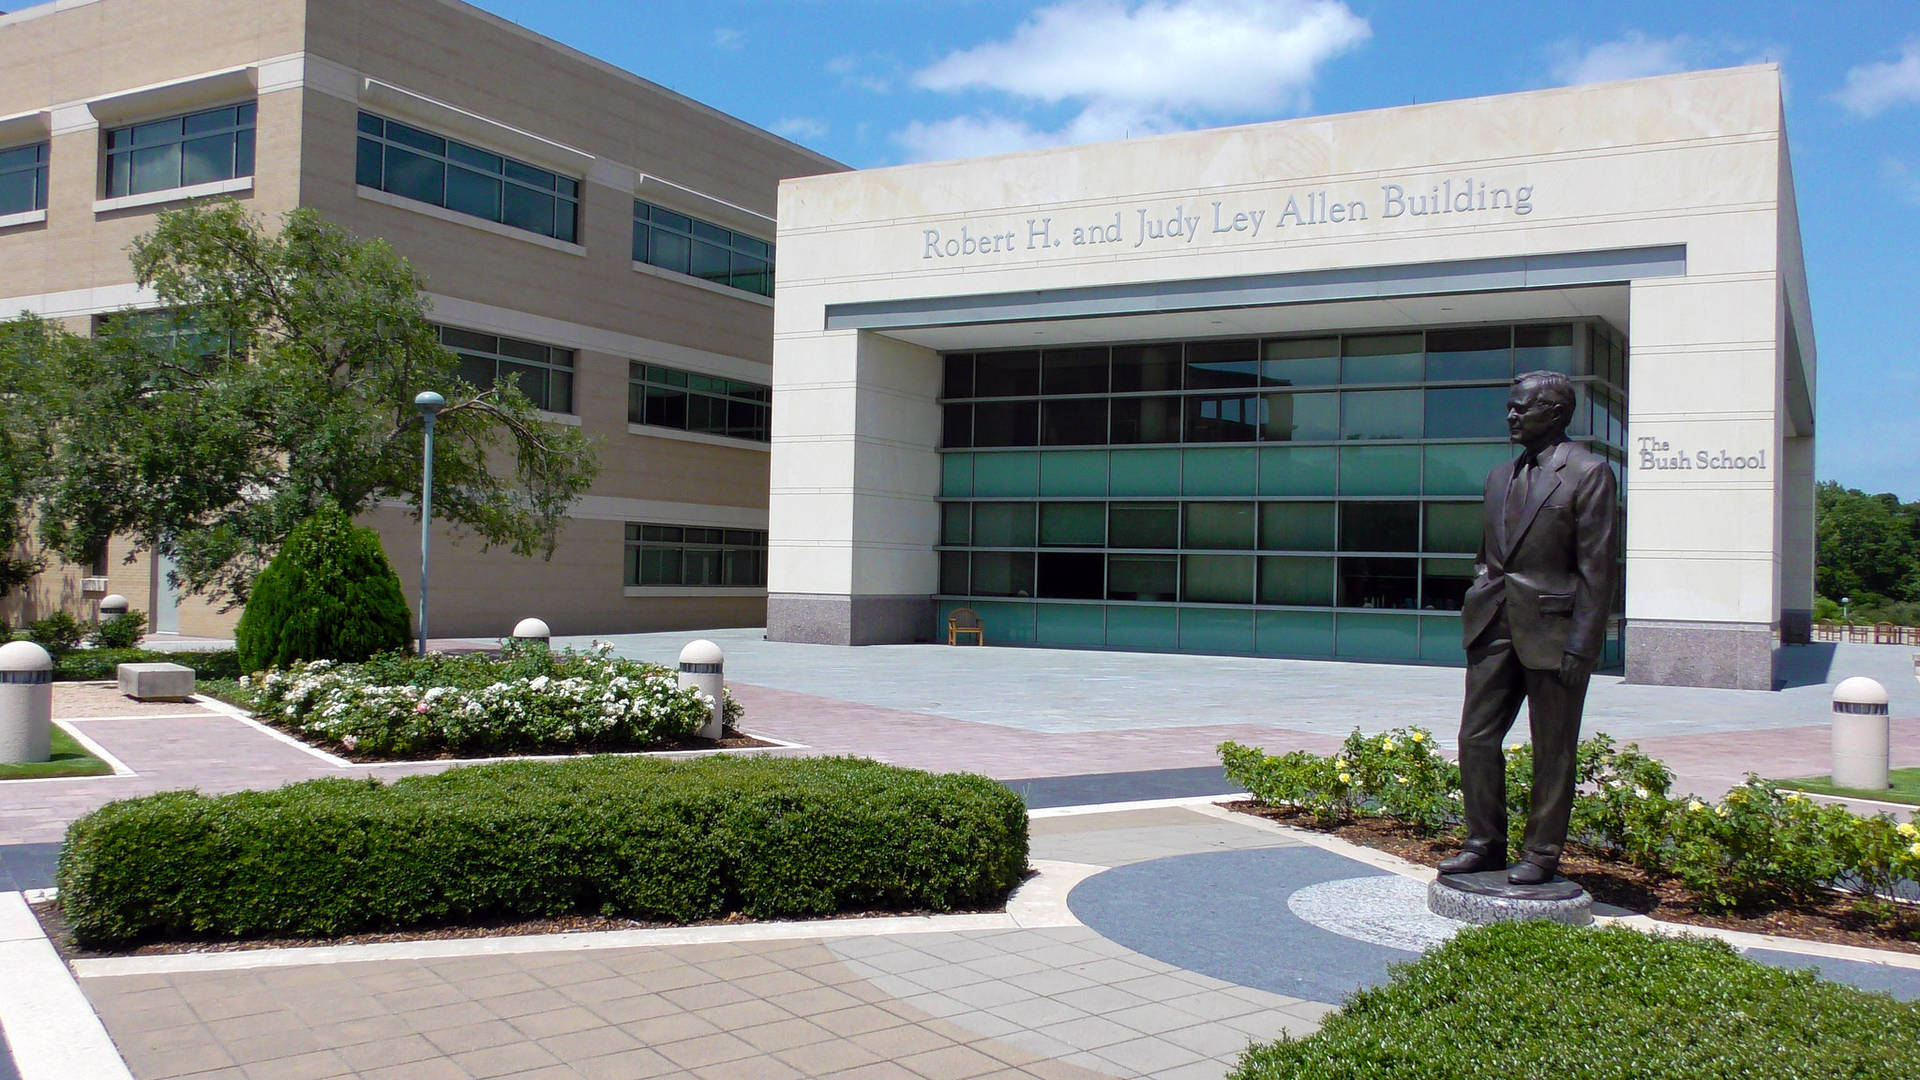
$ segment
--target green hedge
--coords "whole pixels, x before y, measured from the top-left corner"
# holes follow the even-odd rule
[[[1532,921],[1469,929],[1395,973],[1388,985],[1359,992],[1312,1037],[1250,1048],[1229,1080],[1448,1080],[1471,1077],[1547,1077],[1583,1080],[1790,1078],[1797,1080],[1905,1080],[1920,1075],[1920,1006],[1750,961],[1715,939],[1656,937],[1617,927],[1595,930]]]
[[[960,774],[935,775],[857,759],[710,758],[680,763],[608,756],[557,762],[507,762],[394,781],[330,779],[220,797],[175,791],[110,804],[73,823],[60,853],[56,876],[63,910],[79,944],[113,948],[142,940],[329,936],[362,931],[594,913],[679,922],[713,918],[735,910],[756,918],[820,916],[839,912],[977,909],[1001,901],[1026,871],[1027,817],[1019,797],[985,777]]]
[[[240,672],[235,650],[162,652],[131,648],[101,648],[69,651],[58,656],[55,663],[55,681],[94,681],[115,679],[118,664],[138,662],[169,662],[193,668],[198,679],[236,679]]]

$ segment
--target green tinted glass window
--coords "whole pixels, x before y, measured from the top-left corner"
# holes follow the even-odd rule
[[[1483,506],[1480,501],[1468,503],[1426,503],[1424,509],[1424,539],[1423,550],[1430,552],[1451,553],[1473,553],[1478,551],[1482,531]]]
[[[1424,491],[1430,495],[1482,495],[1488,471],[1495,466],[1512,461],[1512,451],[1509,444],[1503,443],[1432,445],[1424,447],[1425,474]]]
[[[1179,508],[1177,503],[1138,503],[1117,502],[1110,504],[1110,548],[1172,549],[1179,546]]]
[[[1339,381],[1340,343],[1338,338],[1270,340],[1265,343],[1261,373],[1263,386],[1291,386],[1332,385]]]
[[[1264,448],[1260,452],[1259,493],[1263,495],[1331,495],[1335,493],[1339,451],[1333,447]]]
[[[1180,611],[1178,648],[1185,652],[1244,654],[1254,652],[1254,613],[1250,611],[1235,611],[1199,608],[1185,608]]]
[[[1099,647],[1105,644],[1105,609],[1098,605],[1062,604],[1047,604],[1036,606],[1036,641],[1041,645],[1067,647]]]
[[[1110,453],[1110,492],[1117,496],[1170,496],[1179,492],[1181,482],[1182,452],[1176,449],[1158,450],[1115,450]]]
[[[1095,502],[1049,502],[1041,504],[1039,539],[1042,546],[1098,547],[1105,544],[1106,504]]]
[[[1343,495],[1383,495],[1416,494],[1420,492],[1421,446],[1350,446],[1341,450],[1340,489]]]
[[[1031,547],[1035,545],[1035,503],[1014,503],[982,502],[973,505],[973,544],[983,547]]]
[[[1332,551],[1335,539],[1335,508],[1333,503],[1317,503],[1269,502],[1260,505],[1260,547],[1264,550],[1305,551]]]
[[[1331,557],[1264,556],[1259,559],[1259,603],[1265,605],[1310,606],[1331,606],[1334,600],[1335,562]]]
[[[1331,441],[1339,438],[1339,395],[1332,393],[1270,393],[1263,396],[1263,414],[1261,418],[1260,439],[1269,442],[1294,442]]]
[[[1254,547],[1255,533],[1255,505],[1250,502],[1190,502],[1185,505],[1185,547],[1192,549],[1250,549]]]
[[[1105,451],[1068,451],[1043,453],[1040,457],[1039,493],[1044,496],[1103,496],[1107,494],[1107,478],[1108,456]]]
[[[1423,364],[1423,336],[1418,333],[1405,334],[1355,335],[1344,338],[1341,381],[1346,384],[1421,381]]]
[[[1168,602],[1174,600],[1178,571],[1178,557],[1173,555],[1138,555],[1116,554],[1108,557],[1108,598],[1112,600]]]
[[[1182,491],[1189,495],[1241,495],[1252,496],[1255,492],[1255,474],[1258,461],[1256,449],[1251,448],[1239,449],[1190,449],[1184,452]]]
[[[974,455],[974,494],[989,496],[1014,496],[1031,497],[1038,492],[1038,455],[1031,453],[996,453]]]
[[[1197,603],[1251,603],[1253,599],[1255,559],[1251,556],[1189,555],[1183,557],[1182,576],[1182,600]]]
[[[1341,394],[1341,438],[1349,440],[1383,440],[1416,439],[1421,435],[1423,423],[1422,390],[1395,390],[1391,391],[1349,392]]]

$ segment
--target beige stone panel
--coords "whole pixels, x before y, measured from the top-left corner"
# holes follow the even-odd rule
[[[913,498],[930,498],[940,487],[942,466],[939,454],[931,448],[902,446],[890,443],[863,442],[860,447],[857,467],[853,476],[855,489],[864,494],[898,495]]]
[[[626,433],[622,431],[601,445],[602,473],[591,494],[726,506],[764,507],[768,488],[769,454],[758,448],[719,446],[671,438]]]
[[[864,332],[858,338],[860,384],[866,389],[891,392],[901,397],[931,401],[939,392],[943,370],[938,353],[931,349],[875,333]]]
[[[776,337],[780,361],[773,374],[776,395],[774,419],[777,431],[782,420],[781,394],[800,388],[852,387],[856,381],[858,358],[857,331],[824,332],[816,328],[811,331]]]
[[[854,535],[856,494],[848,490],[827,488],[818,490],[779,490],[770,499],[769,526],[772,536],[778,540],[806,544],[847,544]]]
[[[814,439],[790,439],[782,441],[772,456],[770,490],[778,494],[813,492],[846,492],[852,489],[856,478],[856,462],[864,448],[851,434]]]
[[[772,421],[776,456],[784,440],[829,437],[852,433],[857,430],[860,396],[852,381],[824,386],[795,385],[785,380],[776,364]]]
[[[856,410],[860,419],[859,430],[864,437],[883,444],[930,449],[938,446],[942,433],[942,411],[933,398],[934,390],[917,396],[864,386],[856,395]]]
[[[931,546],[903,546],[864,543],[853,545],[853,563],[856,572],[851,588],[855,595],[896,596],[901,595],[931,595],[938,591],[938,555]]]
[[[1775,318],[1775,277],[1771,273],[1713,279],[1679,278],[1645,279],[1631,285],[1632,337],[1636,355],[1641,348],[1660,349],[1691,346],[1760,345],[1773,349]]]
[[[1776,618],[1774,559],[1764,553],[1741,558],[1725,556],[1705,557],[1691,553],[1630,552],[1627,573],[1626,615],[1629,621],[1638,619],[1770,623]]]
[[[1677,483],[1662,487],[1642,483],[1636,475],[1631,491],[1627,527],[1627,550],[1630,560],[1644,553],[1673,553],[1769,555],[1774,549],[1774,503],[1769,485],[1764,482],[1743,487],[1714,485],[1710,480]]]
[[[779,594],[826,594],[849,595],[853,587],[852,550],[847,543],[811,542],[793,539],[776,525],[772,533],[769,551],[769,592]]]
[[[1630,346],[1632,388],[1629,397],[1631,435],[1643,434],[1638,426],[1712,414],[1774,416],[1778,363],[1773,349],[1756,345],[1745,348],[1666,348],[1642,342],[1636,333]]]
[[[831,171],[837,163],[571,49],[532,35],[493,15],[439,0],[346,0],[313,6],[308,19],[308,49],[381,80],[611,160],[768,215],[774,210],[773,178]]]
[[[300,51],[306,2],[298,0],[99,0],[38,17],[0,21],[0,115],[70,101],[79,101]]]

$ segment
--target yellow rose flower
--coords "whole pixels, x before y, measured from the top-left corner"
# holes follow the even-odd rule
[[[1920,842],[1916,842],[1909,849],[1910,853],[1917,858],[1920,858]]]
[[[1425,738],[1424,732],[1415,731],[1410,736],[1410,740],[1417,744],[1423,742]]]
[[[1515,743],[1513,744],[1509,744],[1506,749],[1508,754],[1517,754],[1521,749],[1521,744]]]
[[[1696,799],[1688,802],[1688,810],[1691,812],[1697,812],[1705,809],[1705,804]]]
[[[1346,772],[1343,772],[1338,775],[1338,779],[1340,783],[1345,784],[1350,783],[1352,778],[1350,773]]]
[[[1382,749],[1389,751],[1396,749],[1396,745],[1391,738],[1383,738],[1381,742]]]
[[[1795,802],[1802,801],[1803,797],[1799,792],[1790,792],[1785,797],[1785,801],[1790,802]]]
[[[1898,834],[1903,837],[1911,839],[1920,836],[1920,829],[1910,822],[1899,824],[1896,830]]]

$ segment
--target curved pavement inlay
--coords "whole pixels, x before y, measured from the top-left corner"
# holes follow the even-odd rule
[[[1418,949],[1390,947],[1318,927],[1288,908],[1291,896],[1312,886],[1357,879],[1399,877],[1315,847],[1284,847],[1175,856],[1116,868],[1086,879],[1067,898],[1073,916],[1112,941],[1177,967],[1278,994],[1336,1003],[1356,989],[1385,983],[1389,965],[1414,959]]]

